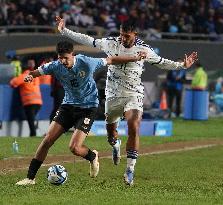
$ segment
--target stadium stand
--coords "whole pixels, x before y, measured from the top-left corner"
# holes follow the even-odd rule
[[[61,1],[57,0],[42,0],[38,1],[32,0],[23,0],[19,1],[11,0],[3,0],[0,4],[0,26],[36,25],[55,26],[55,21],[54,20],[56,15],[59,15],[65,19],[67,25],[88,28],[102,27],[107,29],[108,33],[112,32],[118,29],[120,23],[130,18],[139,22],[138,26],[140,30],[152,30],[154,37],[159,36],[155,34],[161,32],[180,33],[191,33],[216,34],[223,34],[223,3],[219,0],[165,0],[139,0],[135,1],[129,0],[120,1],[116,0],[112,1],[102,0],[65,0]]]

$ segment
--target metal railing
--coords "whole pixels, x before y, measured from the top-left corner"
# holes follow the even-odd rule
[[[15,25],[11,26],[10,25],[8,26],[0,26],[0,34],[5,34],[22,33],[28,33],[32,32],[45,33],[55,33],[56,31],[56,27],[50,26],[34,25],[36,26],[32,25],[25,25],[13,26]]]
[[[144,39],[151,40],[168,39],[168,40],[172,39],[177,40],[188,40],[193,41],[197,40],[202,41],[223,41],[223,34],[219,35],[215,34],[203,34],[201,33],[197,34],[193,33],[194,34],[188,33],[180,33],[158,32],[153,29],[148,29],[150,30],[145,30],[141,32],[138,33],[139,37]],[[52,26],[32,25],[24,25],[20,26],[0,26],[0,35],[8,35],[38,33],[46,33],[44,34],[56,33],[58,32],[56,26]],[[110,32],[109,31],[101,27],[84,28],[73,26],[67,26],[72,30],[90,35],[94,37],[100,38],[106,36],[118,36],[119,34],[119,30]]]

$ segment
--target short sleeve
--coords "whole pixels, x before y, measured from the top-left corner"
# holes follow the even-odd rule
[[[39,71],[41,75],[49,75],[53,74],[54,69],[55,65],[55,62],[52,62],[44,64],[39,67],[38,68]]]
[[[88,65],[90,69],[90,70],[94,72],[95,70],[107,65],[107,62],[105,58],[98,58],[86,57],[86,60]]]
[[[105,52],[107,52],[109,49],[110,51],[110,49],[116,40],[114,37],[107,37],[109,38],[95,39],[93,42],[93,46]]]

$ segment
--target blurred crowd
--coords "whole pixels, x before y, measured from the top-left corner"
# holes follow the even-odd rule
[[[0,0],[0,26],[9,25],[55,25],[55,16],[59,15],[65,19],[67,25],[89,28],[97,26],[105,28],[110,31],[114,31],[117,30],[121,22],[125,21],[130,18],[138,22],[138,26],[140,30],[144,30],[153,29],[159,32],[186,33],[195,33],[218,34],[223,33],[223,0],[134,0],[115,0],[111,1],[107,0],[29,0],[22,0],[18,1],[14,0]]]

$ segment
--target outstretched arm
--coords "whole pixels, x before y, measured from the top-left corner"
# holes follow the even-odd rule
[[[84,45],[95,47],[94,44],[95,40],[94,38],[87,35],[75,32],[72,31],[66,28],[65,25],[64,19],[63,19],[58,16],[56,16],[56,20],[58,28],[58,31],[63,35],[75,41],[76,42],[77,42]]]
[[[192,52],[189,56],[185,55],[185,59],[184,57],[183,62],[177,62],[163,58],[157,55],[154,51],[150,50],[148,50],[148,57],[145,59],[152,65],[154,65],[162,69],[173,70],[182,69],[186,69],[192,66],[198,59],[198,57],[197,52]]]
[[[140,52],[136,55],[138,56],[115,56],[106,58],[107,62],[108,65],[113,64],[120,64],[124,63],[133,62],[139,61],[143,59],[147,56],[147,53],[145,52]]]
[[[32,82],[34,78],[41,76],[41,74],[38,69],[37,69],[33,71],[29,71],[31,72],[26,76],[25,75],[24,82]]]

